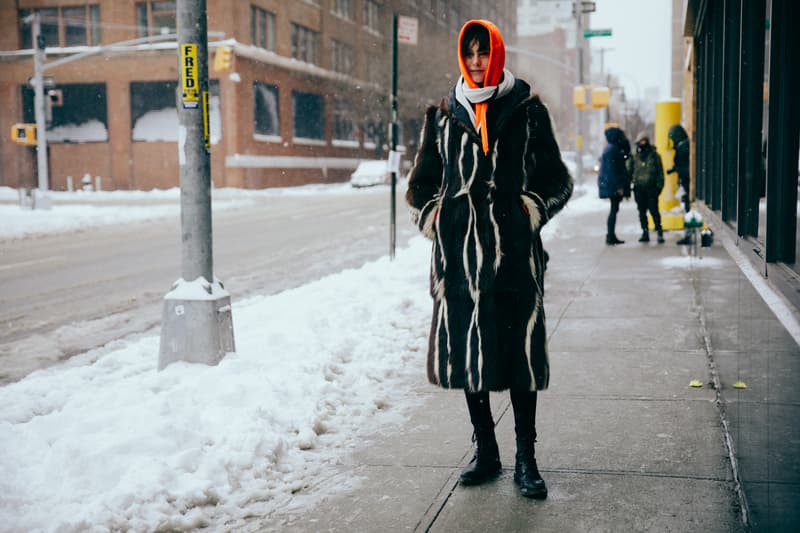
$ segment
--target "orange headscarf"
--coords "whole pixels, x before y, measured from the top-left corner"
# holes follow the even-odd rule
[[[466,21],[460,32],[458,40],[458,55],[460,71],[469,88],[476,88],[480,86],[474,82],[469,74],[462,52],[462,42],[466,29],[472,25],[478,25],[483,27],[488,31],[490,48],[488,63],[483,86],[495,86],[501,81],[505,64],[505,51],[504,42],[500,30],[490,21],[478,19]],[[475,103],[476,127],[480,131],[483,151],[487,155],[489,150],[488,131],[486,123],[486,115],[489,103],[485,102]]]

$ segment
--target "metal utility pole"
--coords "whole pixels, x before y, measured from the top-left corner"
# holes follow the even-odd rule
[[[216,365],[227,352],[235,351],[230,296],[213,274],[209,121],[207,10],[205,0],[177,0],[178,52],[180,78],[178,111],[179,121],[178,155],[180,166],[182,248],[182,276],[165,297],[164,303],[159,355],[159,370],[178,360]]]
[[[395,155],[397,147],[398,125],[398,83],[397,79],[398,75],[398,16],[396,12],[393,16],[392,61],[391,114],[390,145],[390,157]],[[391,173],[390,217],[390,259],[394,259],[396,248],[396,190],[397,172],[393,167]]]
[[[46,116],[44,88],[44,79],[45,41],[41,31],[40,14],[38,10],[33,13],[33,42],[35,50],[34,55],[34,75],[33,80],[34,92],[34,107],[36,127],[37,153],[37,172],[38,178],[37,189],[34,195],[33,208],[38,209],[51,209],[51,201],[48,193],[49,185],[46,128]]]
[[[584,54],[583,15],[589,13],[596,11],[596,2],[590,1],[575,0],[573,3],[573,15],[576,21],[576,32],[575,39],[577,66],[577,86],[583,86],[584,82]],[[582,161],[583,145],[583,133],[584,129],[583,118],[583,114],[580,109],[576,109],[576,179],[578,183],[582,183],[583,179],[583,165]]]
[[[583,75],[583,34],[582,21],[583,9],[582,2],[576,0],[573,5],[573,13],[575,17],[576,23],[575,39],[577,71],[577,85],[582,86],[584,82]],[[582,147],[583,149],[583,125],[581,109],[576,108],[576,181],[581,184],[583,180]]]

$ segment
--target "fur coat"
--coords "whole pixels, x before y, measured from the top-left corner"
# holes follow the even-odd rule
[[[433,300],[427,367],[428,380],[445,388],[463,388],[469,391],[540,390],[548,387],[549,370],[543,302],[543,278],[545,263],[540,231],[544,224],[565,205],[573,190],[572,180],[562,161],[547,109],[524,81],[518,79],[510,93],[493,101],[488,112],[490,151],[484,155],[480,139],[466,111],[456,100],[453,90],[441,106],[427,108],[418,151],[409,174],[406,200],[417,227],[433,241],[430,271],[430,290]]]

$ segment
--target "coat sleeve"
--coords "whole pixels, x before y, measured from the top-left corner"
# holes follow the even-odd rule
[[[657,171],[656,182],[656,188],[659,193],[663,190],[664,184],[664,173],[662,160],[660,155],[658,152],[654,152]]]
[[[436,127],[437,107],[430,106],[426,111],[418,150],[412,167],[408,175],[408,187],[405,198],[411,214],[412,221],[424,235],[430,238],[434,237],[434,225],[438,210],[443,171],[443,164],[436,141]]]
[[[538,97],[534,97],[528,108],[528,123],[529,133],[527,150],[530,162],[522,196],[522,200],[529,214],[532,230],[537,231],[554,215],[563,208],[573,191],[573,180],[561,158],[561,154],[554,135],[548,111]]]

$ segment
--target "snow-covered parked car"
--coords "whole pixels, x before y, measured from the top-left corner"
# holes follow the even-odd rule
[[[390,174],[386,160],[368,160],[359,163],[355,171],[351,174],[351,178],[350,182],[353,187],[365,187],[390,183]]]

